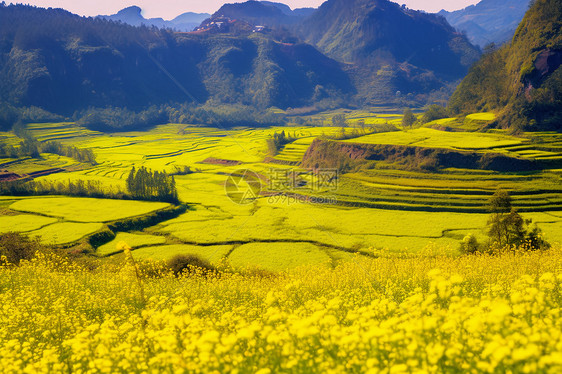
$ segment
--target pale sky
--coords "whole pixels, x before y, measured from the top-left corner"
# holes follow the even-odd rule
[[[113,14],[122,9],[129,6],[136,5],[143,9],[143,15],[147,18],[161,17],[165,19],[173,19],[178,15],[188,11],[202,13],[213,13],[220,8],[223,3],[241,2],[243,1],[223,0],[19,0],[12,3],[23,3],[43,7],[63,8],[73,13],[86,16],[105,15]],[[416,9],[421,9],[430,12],[436,12],[442,9],[451,10],[457,10],[478,2],[480,0],[399,0],[395,2],[402,4],[406,4],[409,8]],[[292,8],[311,7],[319,7],[325,0],[276,0],[276,1],[285,3]]]

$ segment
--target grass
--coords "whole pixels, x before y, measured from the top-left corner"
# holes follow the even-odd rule
[[[29,233],[30,237],[40,236],[41,242],[47,245],[62,245],[71,244],[77,242],[83,238],[96,232],[102,229],[103,225],[100,223],[84,223],[64,222],[60,223],[55,223]]]
[[[43,227],[57,222],[57,219],[53,218],[45,217],[41,216],[24,214],[18,215],[8,215],[0,216],[0,233],[13,232],[27,232],[39,229]]]
[[[323,251],[316,246],[308,243],[251,243],[237,247],[229,257],[229,262],[234,268],[242,269],[257,268],[270,271],[282,271],[301,266],[316,264],[327,264],[331,263],[330,257]]]
[[[177,255],[195,255],[210,262],[211,263],[216,264],[230,252],[233,247],[228,245],[216,246],[206,246],[184,245],[165,245],[163,246],[154,246],[141,248],[133,251],[132,254],[135,259],[143,260],[148,259],[158,261],[164,260],[165,261],[170,259]]]
[[[10,208],[17,211],[35,213],[39,213],[43,215],[63,218],[66,220],[80,222],[108,222],[142,215],[166,208],[170,204],[162,203],[133,201],[83,198],[51,197],[40,199],[26,199],[18,201],[11,205]]]
[[[134,249],[154,245],[163,244],[166,242],[166,238],[162,236],[148,235],[144,234],[140,234],[126,233],[121,232],[116,235],[115,239],[97,248],[96,253],[98,255],[103,256],[118,252],[117,246],[120,242],[124,242]]]

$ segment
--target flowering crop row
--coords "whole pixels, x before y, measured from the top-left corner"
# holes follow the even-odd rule
[[[307,267],[274,276],[247,276],[229,273],[178,278],[164,274],[158,277],[142,278],[131,264],[91,271],[52,256],[43,255],[17,268],[5,266],[0,268],[0,368],[5,373],[36,372],[150,372],[331,373],[427,373],[534,372],[557,373],[562,372],[562,250],[557,247],[546,252],[505,254],[500,256],[483,256],[374,259],[359,258],[333,269]]]

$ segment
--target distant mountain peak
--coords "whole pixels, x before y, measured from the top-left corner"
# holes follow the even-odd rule
[[[135,14],[140,16],[142,12],[142,9],[138,6],[134,5],[123,9],[118,12],[117,14]]]
[[[180,31],[191,31],[199,25],[203,20],[207,19],[210,15],[206,13],[200,13],[186,12],[169,21],[166,21],[161,18],[154,18],[146,19],[142,14],[142,9],[138,6],[134,5],[123,9],[113,15],[97,17],[121,22],[134,26],[139,26],[143,25],[150,26],[154,26],[160,28],[169,28],[176,29]]]
[[[461,31],[466,33],[470,40],[475,44],[484,47],[489,43],[502,44],[510,39],[513,35],[519,23],[522,19],[529,6],[531,0],[483,0],[478,3],[456,11],[450,12],[443,10],[438,13],[444,16],[451,25]]]
[[[255,26],[259,25],[271,27],[279,26],[294,25],[310,15],[315,11],[315,8],[302,8],[293,10],[285,4],[271,1],[263,1],[249,0],[249,1],[238,3],[229,3],[225,4],[216,12],[211,16],[211,21],[216,18],[220,18],[243,21]],[[205,25],[201,25],[203,28]]]

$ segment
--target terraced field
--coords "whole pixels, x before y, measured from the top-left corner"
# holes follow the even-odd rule
[[[34,136],[38,141],[42,142],[75,138],[81,136],[87,136],[100,135],[101,133],[96,131],[92,131],[82,127],[77,126],[73,123],[42,123],[40,124],[30,124],[26,127],[32,131]]]
[[[412,130],[386,133],[374,134],[348,140],[346,142],[370,144],[402,145],[432,148],[440,148],[462,150],[471,150],[501,152],[507,148],[515,146],[527,145],[531,141],[520,138],[503,134],[480,133],[466,132],[446,132],[428,128],[420,128]]]
[[[310,144],[318,137],[338,135],[342,129],[329,127],[301,127],[227,130],[171,124],[159,126],[149,131],[112,134],[102,134],[74,128],[68,124],[30,125],[33,134],[43,141],[56,138],[63,143],[93,149],[99,165],[73,169],[71,161],[46,155],[44,160],[25,160],[5,167],[11,170],[37,170],[59,162],[67,172],[45,176],[38,179],[51,181],[98,180],[107,188],[124,188],[124,182],[131,168],[143,166],[172,173],[187,166],[195,173],[175,176],[180,199],[189,205],[189,210],[176,218],[133,232],[116,232],[116,238],[96,248],[98,256],[119,255],[118,244],[122,241],[129,243],[136,258],[167,259],[180,253],[194,253],[215,263],[225,259],[234,267],[259,266],[265,269],[276,270],[312,262],[324,263],[329,266],[353,257],[353,253],[378,254],[431,251],[455,254],[461,239],[471,232],[481,241],[486,241],[487,201],[497,188],[509,190],[524,217],[537,221],[551,242],[562,242],[562,171],[562,167],[528,173],[502,173],[478,170],[449,169],[434,173],[392,169],[387,166],[341,175],[335,190],[293,189],[290,194],[268,193],[273,174],[287,172],[297,168]],[[0,207],[9,214],[0,217],[1,231],[16,230],[34,235],[41,234],[46,243],[69,246],[103,229],[103,223],[151,213],[166,206],[115,200],[101,203],[69,198],[0,199]],[[457,133],[428,128],[368,135],[345,142],[377,144],[397,144],[478,152],[497,152],[521,158],[552,160],[554,166],[562,159],[562,136],[548,133],[513,136],[501,132],[473,133],[472,129],[491,119],[490,114],[476,114],[464,120],[465,125],[455,123]],[[224,191],[227,175],[249,168],[263,178],[262,195],[250,205],[239,205],[231,201]],[[346,115],[353,127],[361,120],[370,126],[400,123],[401,117],[391,111],[377,114],[349,110]],[[281,131],[297,138],[271,159],[266,140]],[[312,116],[311,120],[328,122],[335,111]],[[322,197],[331,204],[310,204],[309,197]],[[230,160],[230,163],[204,162],[209,159]],[[445,118],[440,124],[449,127],[455,122]]]
[[[71,245],[101,231],[106,223],[142,216],[156,212],[170,206],[170,204],[147,202],[67,197],[44,197],[14,198],[14,200],[3,199],[7,204],[2,204],[7,210],[0,217],[0,232],[7,232],[12,231],[24,233],[31,237],[40,237],[42,242],[49,245]]]
[[[139,216],[168,207],[170,204],[152,202],[113,200],[84,198],[80,198],[48,197],[50,198],[23,199],[11,205],[10,209],[22,212],[39,214],[52,217],[58,217],[68,221],[79,222],[110,222],[130,217]]]

